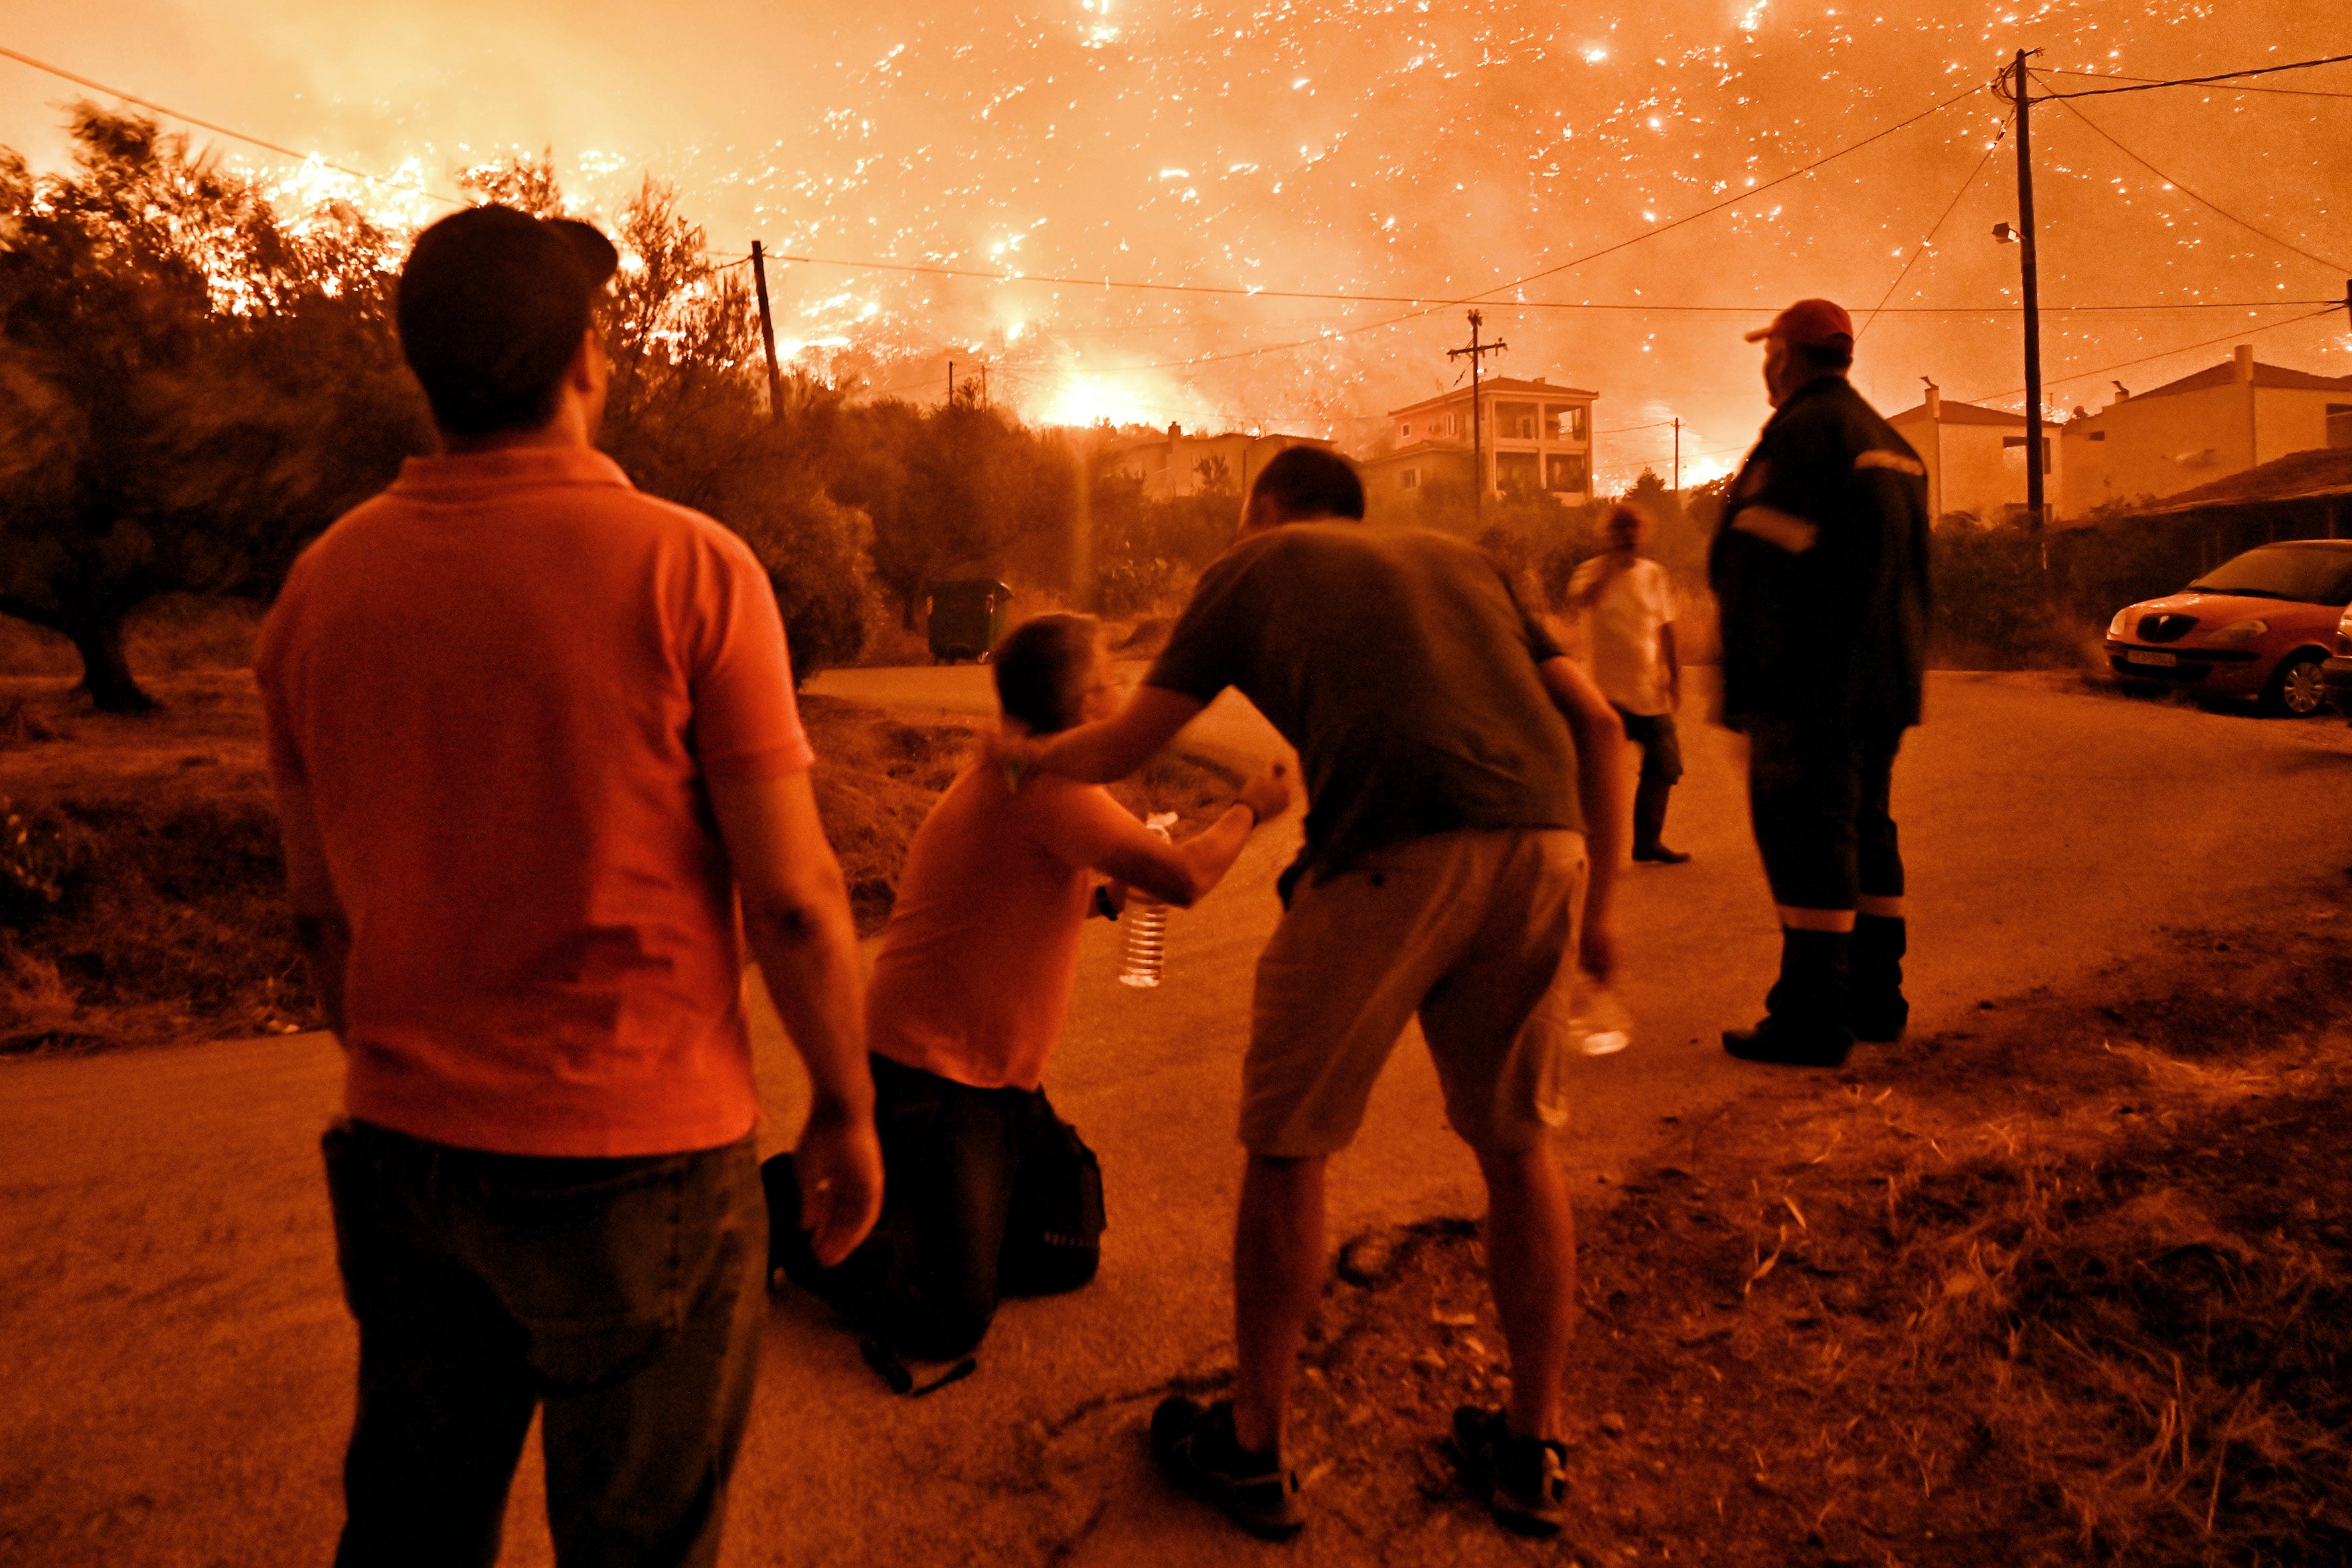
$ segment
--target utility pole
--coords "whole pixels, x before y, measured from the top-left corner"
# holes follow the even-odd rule
[[[952,409],[954,395],[954,378],[953,368],[954,363],[950,358],[947,364],[947,395],[945,406]]]
[[[987,384],[987,375],[988,368],[983,361],[981,369],[981,405],[984,407],[988,406]]]
[[[1482,521],[1484,498],[1487,486],[1482,455],[1482,412],[1480,394],[1483,357],[1488,353],[1505,351],[1508,345],[1499,341],[1482,344],[1479,336],[1482,321],[1481,312],[1474,310],[1466,313],[1472,334],[1470,345],[1446,351],[1449,359],[1465,356],[1469,357],[1473,382],[1473,436],[1474,529]]]
[[[2027,70],[2028,51],[2021,48],[2015,56],[2013,86],[2017,122],[2018,186],[2024,334],[2024,363],[2027,384],[2027,510],[2029,527],[2039,533],[2045,522],[2044,441],[2038,291],[2038,268],[2030,132],[2030,86]]]
[[[782,409],[781,377],[765,270],[762,242],[753,239],[751,256],[768,373],[772,419],[781,419]]]
[[[1674,493],[1678,503],[1680,495],[1680,468],[1679,447],[1680,421],[1677,416],[1674,420]]]

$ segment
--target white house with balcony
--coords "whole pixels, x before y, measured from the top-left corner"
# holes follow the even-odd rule
[[[1592,408],[1598,392],[1548,382],[1496,377],[1483,380],[1476,392],[1477,469],[1488,493],[1549,493],[1573,504],[1590,500],[1593,482]],[[1407,493],[1440,478],[1469,482],[1473,473],[1474,394],[1468,384],[1390,413],[1391,450],[1363,464],[1368,485]]]

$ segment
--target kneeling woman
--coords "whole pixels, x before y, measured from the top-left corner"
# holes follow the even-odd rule
[[[1087,1283],[1098,1261],[1099,1209],[1091,1226],[1076,1215],[1092,1160],[1038,1087],[1075,984],[1083,921],[1093,903],[1116,910],[1125,889],[1187,908],[1222,879],[1256,825],[1288,806],[1286,770],[1278,763],[1251,780],[1218,822],[1179,846],[1160,840],[1101,788],[1040,774],[1012,787],[1000,769],[976,759],[945,793],[914,837],[867,991],[868,1031],[886,1179],[884,1214],[868,1240],[834,1269],[819,1269],[800,1230],[789,1155],[768,1163],[776,1260],[787,1275],[896,1349],[924,1359],[955,1359],[978,1344],[1003,1296],[1055,1294]],[[996,649],[992,668],[1005,723],[1041,735],[1107,716],[1118,707],[1117,681],[1096,620],[1054,614],[1022,624]]]

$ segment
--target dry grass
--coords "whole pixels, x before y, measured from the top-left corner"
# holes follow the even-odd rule
[[[64,672],[0,679],[0,1051],[79,1050],[289,1031],[319,1024],[280,897],[282,868],[261,753],[257,697],[242,662],[250,657],[251,618],[234,614],[149,618],[131,646],[136,670],[164,708],[155,714],[124,718],[94,713]],[[978,724],[957,719],[912,724],[857,705],[809,697],[803,713],[820,756],[814,777],[822,817],[845,868],[861,933],[871,934],[887,920],[908,844],[932,803],[962,765]],[[1138,809],[1179,809],[1195,823],[1231,798],[1227,780],[1182,762],[1164,758],[1122,792]]]
[[[1984,1011],[1982,1028],[1856,1058],[1857,1073],[1790,1075],[1703,1127],[1664,1118],[1675,1153],[1585,1220],[1580,1339],[1573,1369],[1570,1550],[1533,1553],[1550,1561],[1767,1563],[2341,1563],[2352,1557],[2352,1148],[2340,1001],[2352,976],[2352,942],[2282,931],[2179,933],[2094,998],[2027,997]],[[1445,1534],[1471,1514],[1430,1449],[1454,1403],[1499,1399],[1501,1341],[1481,1283],[1475,1226],[1445,1223],[1352,1242],[1327,1301],[1296,1455],[1337,1512],[1391,1562],[1444,1561]],[[1421,1495],[1397,1505],[1398,1468],[1422,1475]]]

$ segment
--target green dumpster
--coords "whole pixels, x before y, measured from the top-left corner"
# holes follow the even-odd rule
[[[1010,620],[1012,592],[1003,582],[980,579],[961,579],[933,584],[926,602],[929,645],[934,662],[952,663],[968,658],[985,664]]]

